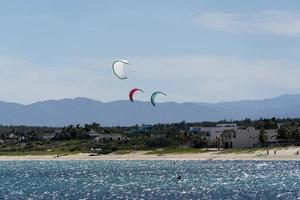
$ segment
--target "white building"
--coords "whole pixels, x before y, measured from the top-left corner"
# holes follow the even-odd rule
[[[237,124],[217,124],[216,127],[223,128],[237,128]]]
[[[166,139],[167,135],[165,134],[151,134],[150,138],[151,136],[151,139]]]
[[[190,127],[190,132],[191,132],[198,135],[205,137],[208,141],[213,142],[219,137],[221,137],[221,135],[224,131],[233,130],[239,129],[238,128],[236,124],[217,124],[216,127]]]
[[[100,136],[99,132],[96,131],[92,129],[92,131],[91,129],[88,133],[89,137],[93,139]]]
[[[257,147],[261,145],[260,142],[259,138],[260,134],[260,130],[257,130],[253,127],[246,127],[248,128],[239,127],[235,124],[217,124],[216,127],[192,127],[190,128],[190,132],[205,137],[211,143],[215,143],[218,138],[222,138],[222,144],[224,148],[242,148]],[[277,132],[276,128],[271,130],[266,130],[267,139],[266,142],[272,142],[276,141]]]
[[[98,136],[93,139],[93,141],[98,142],[113,141],[121,141],[123,142],[128,141],[128,138],[123,136],[120,134],[99,134]]]
[[[249,127],[247,128],[239,128],[233,131],[223,132],[222,136],[224,149],[225,148],[244,148],[257,147],[261,145],[261,142],[259,138],[260,136],[261,131],[257,130],[253,127]],[[267,137],[265,142],[268,143],[276,142],[277,130],[275,129],[271,129],[273,130],[265,130],[266,134]]]
[[[259,146],[260,140],[259,142],[259,137],[260,131],[255,129],[254,127],[250,127],[246,128],[241,128],[231,131],[225,131],[222,135],[223,144],[224,148],[244,148],[255,147]]]

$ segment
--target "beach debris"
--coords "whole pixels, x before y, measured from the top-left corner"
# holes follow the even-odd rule
[[[113,62],[112,67],[114,73],[117,77],[118,78],[122,80],[128,79],[125,69],[125,65],[129,65],[130,64],[129,61],[125,60],[118,60]]]
[[[101,154],[95,153],[90,153],[89,156],[92,157],[99,156]]]
[[[151,96],[151,104],[155,107],[156,106],[155,102],[156,96],[161,95],[167,96],[167,94],[164,94],[166,93],[159,91],[154,92]]]
[[[68,153],[62,154],[58,154],[58,152],[54,158],[60,158],[58,157],[68,156],[69,154]]]
[[[138,92],[140,92],[144,93],[145,92],[141,89],[135,88],[131,90],[129,94],[129,98],[131,102],[134,102],[134,98],[133,100],[134,95]]]

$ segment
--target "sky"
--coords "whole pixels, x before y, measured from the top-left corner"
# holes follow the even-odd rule
[[[0,100],[25,104],[51,99],[85,97],[106,102],[117,100],[126,99],[130,90],[135,87],[143,89],[146,93],[136,96],[138,100],[147,101],[152,92],[157,90],[164,91],[169,96],[160,98],[159,101],[192,102],[213,102],[268,98],[288,93],[295,94],[300,92],[300,0],[294,0],[221,0],[101,0],[0,0]],[[130,60],[131,65],[127,67],[128,80],[121,81],[114,76],[111,66],[112,62],[119,59]]]

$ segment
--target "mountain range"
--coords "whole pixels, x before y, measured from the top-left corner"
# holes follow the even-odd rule
[[[142,102],[138,101],[134,103],[125,100],[108,102],[103,102],[85,98],[66,99],[56,100],[51,100],[25,105],[0,101],[0,124],[5,125],[22,125],[45,126],[62,126],[72,124],[80,124],[96,122],[104,126],[123,126],[141,124],[165,123],[185,121],[190,122],[213,121],[217,121],[225,119],[230,120],[239,120],[247,118],[254,119],[276,117],[281,118],[288,117],[293,118],[300,117],[300,94],[285,94],[275,98],[259,100],[248,100],[231,102],[209,103],[178,103],[172,102],[160,103],[156,108],[147,102]]]

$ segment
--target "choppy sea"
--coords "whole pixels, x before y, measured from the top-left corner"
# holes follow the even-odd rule
[[[64,161],[2,161],[0,164],[0,199],[120,199],[168,199],[172,200],[177,199],[241,199],[245,200],[250,199],[282,199],[286,200],[291,199],[300,199],[300,161],[175,161]],[[176,179],[181,175],[181,180]]]

